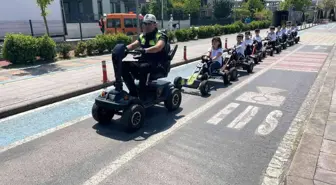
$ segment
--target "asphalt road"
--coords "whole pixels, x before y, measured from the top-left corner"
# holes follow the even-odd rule
[[[114,184],[118,185],[147,184],[145,185],[174,184],[252,185],[261,183],[264,173],[278,146],[307,95],[332,47],[332,39],[336,39],[336,28],[334,24],[319,26],[302,33],[302,42],[273,57],[269,57],[256,67],[253,74],[240,73],[239,80],[226,87],[219,81],[213,83],[210,97],[201,97],[195,89],[185,89],[180,110],[169,114],[162,105],[147,109],[146,126],[134,134],[124,133],[118,116],[107,126],[98,125],[90,116],[91,107],[95,97],[100,92],[95,92],[21,114],[0,120],[0,185],[57,184]],[[196,62],[170,70],[169,81],[176,76],[188,77],[194,69]],[[326,39],[321,46],[318,42],[320,37]]]

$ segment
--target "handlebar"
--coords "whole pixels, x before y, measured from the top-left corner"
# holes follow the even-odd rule
[[[124,51],[128,54],[136,55],[140,55],[142,54],[138,51],[134,50],[131,51],[128,50]]]

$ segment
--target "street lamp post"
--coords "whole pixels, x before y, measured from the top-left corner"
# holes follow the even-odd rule
[[[163,0],[161,0],[161,26],[162,28],[160,29],[163,29],[164,22],[163,17],[164,16],[163,9]]]
[[[136,2],[136,12],[137,26],[137,34],[139,37],[140,31],[140,27],[139,14],[140,14],[139,7],[139,0],[134,1]]]

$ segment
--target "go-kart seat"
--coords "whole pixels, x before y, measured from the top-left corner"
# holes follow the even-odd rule
[[[167,50],[169,50],[169,52],[166,60],[164,64],[159,64],[154,72],[148,74],[147,79],[147,84],[152,81],[158,80],[158,79],[167,77],[170,70],[171,61],[173,58],[175,54],[178,47],[178,45],[174,45],[176,46],[171,50],[170,49],[170,45],[166,45],[168,46]]]

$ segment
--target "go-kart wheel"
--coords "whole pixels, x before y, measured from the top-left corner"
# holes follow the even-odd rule
[[[177,110],[180,106],[182,99],[182,95],[180,90],[176,88],[172,89],[171,89],[169,94],[167,98],[164,102],[164,104],[168,111],[173,111]]]
[[[176,77],[174,80],[174,87],[178,89],[182,89],[182,79],[183,81],[182,77]]]
[[[129,132],[134,132],[141,128],[142,127],[144,123],[145,109],[141,105],[137,104],[132,104],[134,105],[130,105],[129,107],[125,109],[121,118],[121,122],[126,125],[126,131]]]
[[[280,52],[280,48],[277,48],[276,51],[277,54],[281,53]]]
[[[259,62],[259,61],[258,57],[257,57],[253,59],[255,64],[258,64]]]
[[[273,56],[274,52],[274,50],[271,50],[270,52],[270,56]]]
[[[263,58],[266,58],[267,54],[266,56],[266,52],[263,52]]]
[[[199,86],[199,90],[200,90],[202,96],[205,96],[209,94],[210,88],[207,80],[203,81],[202,81]]]
[[[200,81],[201,79],[201,81],[206,80],[210,79],[209,78],[209,75],[206,73],[204,73],[201,77]]]
[[[248,67],[247,70],[248,73],[252,73],[253,71],[254,66],[252,62]]]
[[[229,71],[225,71],[223,77],[223,81],[224,85],[226,85],[230,84],[230,81],[231,75]]]
[[[112,118],[113,118],[114,114],[114,111],[103,109],[105,108],[100,107],[96,104],[94,102],[92,109],[92,117],[100,124],[106,124],[110,123]]]
[[[231,68],[229,72],[230,74],[230,81],[236,81],[238,78],[238,72],[236,68]]]

